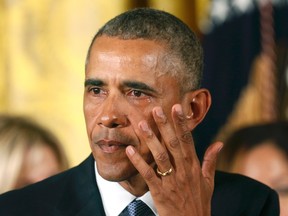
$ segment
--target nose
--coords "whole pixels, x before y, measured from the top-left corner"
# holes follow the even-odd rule
[[[116,115],[111,113],[107,114],[109,113],[106,114],[101,116],[99,120],[98,125],[103,126],[109,128],[111,128],[124,127],[128,125],[128,120],[126,116],[124,115]]]
[[[121,100],[114,98],[106,98],[101,107],[101,109],[102,109],[97,121],[98,125],[109,128],[117,128],[126,127],[129,123],[127,116],[127,114],[125,114],[125,102]]]

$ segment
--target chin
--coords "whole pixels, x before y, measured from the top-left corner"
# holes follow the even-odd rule
[[[136,168],[132,165],[130,161],[120,162],[119,162],[115,164],[103,163],[102,161],[96,160],[97,167],[98,173],[99,173],[101,177],[108,181],[119,182],[127,180],[134,176],[138,174],[138,172]]]

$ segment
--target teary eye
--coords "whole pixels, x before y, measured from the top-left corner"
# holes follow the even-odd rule
[[[144,93],[138,90],[133,90],[131,91],[131,95],[132,95],[136,97],[140,97],[146,95]]]

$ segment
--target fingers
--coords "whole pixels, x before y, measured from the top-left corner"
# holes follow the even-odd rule
[[[175,128],[175,132],[180,144],[181,149],[183,156],[188,162],[193,164],[194,165],[199,165],[199,162],[195,148],[194,143],[191,132],[187,125],[187,121],[184,115],[182,108],[180,104],[177,104],[172,107],[172,116]]]
[[[146,162],[142,157],[135,149],[134,147],[130,146],[129,145],[126,149],[126,153],[132,163],[142,176],[147,182],[149,185],[149,183],[153,184],[154,183],[156,184],[156,182],[153,182],[156,180],[156,175],[152,167],[146,163]]]
[[[174,160],[174,165],[176,165],[176,168],[182,169],[184,165],[183,163],[194,164],[192,165],[199,166],[200,164],[196,152],[191,132],[187,125],[187,121],[183,113],[182,108],[180,104],[177,104],[172,107],[172,113],[171,113],[173,124],[167,121],[167,117],[164,114],[160,106],[153,109],[153,116],[160,132],[162,134],[162,138],[169,152]]]
[[[154,164],[148,164],[142,155],[139,154],[133,146],[126,147],[126,153],[132,163],[144,179],[148,186],[158,211],[166,215],[171,214],[176,211],[177,212],[186,208],[189,213],[193,212],[193,215],[200,215],[199,212],[206,213],[210,212],[210,207],[211,199],[214,187],[214,179],[217,155],[223,144],[219,142],[212,144],[205,153],[202,169],[196,153],[192,136],[186,119],[183,113],[181,105],[177,104],[172,107],[171,116],[167,116],[163,111],[161,107],[156,107],[151,111],[155,122],[148,125],[147,121],[143,120],[139,122],[132,122],[134,130],[141,143],[147,150],[146,145],[147,145],[160,172],[155,171]],[[175,204],[180,202],[183,201],[181,205],[177,207]],[[170,169],[172,166],[172,172]]]
[[[148,125],[146,121],[140,121],[138,125],[141,133],[138,135],[141,136],[141,140],[144,140],[151,152],[157,165],[159,170],[162,172],[164,172],[170,169],[172,165],[171,166],[170,158],[165,146],[161,144],[157,137],[155,135],[152,130]]]
[[[155,107],[153,110],[153,116],[161,135],[162,141],[164,146],[166,147],[164,149],[167,153],[167,149],[171,156],[170,159],[170,163],[162,164],[161,165],[161,161],[156,162],[162,172],[168,170],[173,166],[178,169],[183,166],[182,165],[182,160],[183,156],[182,151],[180,146],[180,142],[176,134],[175,133],[174,125],[171,124],[168,120],[161,107]],[[168,153],[165,154],[168,156]]]
[[[213,185],[216,167],[217,159],[217,157],[223,146],[223,143],[221,142],[217,142],[213,144],[206,150],[204,157],[202,167],[202,171],[203,177],[207,179],[213,187]]]
[[[160,172],[164,173],[172,168],[176,171],[187,171],[188,175],[192,174],[193,170],[201,170],[200,163],[197,156],[192,136],[188,126],[187,125],[187,121],[184,115],[180,104],[176,104],[172,108],[171,116],[172,120],[168,121],[168,118],[163,111],[161,107],[155,107],[152,112],[153,117],[161,136],[161,140],[159,140],[145,120],[140,121],[134,130],[141,142],[147,145],[151,152]],[[215,143],[209,147],[205,155],[202,170],[203,176],[208,179],[214,179],[214,175],[216,164],[217,154],[220,150],[222,146],[222,143]],[[135,154],[135,149],[128,147],[127,149],[127,153],[132,163],[145,179],[151,179],[153,175],[150,173],[154,171],[154,176],[157,177],[154,170],[148,165],[137,152]],[[128,149],[132,154],[130,155]]]
[[[134,130],[142,144],[147,145],[151,152],[153,156],[154,160],[157,165],[158,169],[162,172],[166,172],[168,170],[172,167],[169,155],[165,146],[161,144],[159,140],[145,120],[141,120],[136,127],[134,122]],[[151,165],[147,164],[141,155],[131,146],[126,147],[126,153],[132,163],[146,181],[148,185],[156,184],[159,179]]]

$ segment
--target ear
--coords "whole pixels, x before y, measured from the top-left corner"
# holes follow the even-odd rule
[[[211,97],[210,92],[206,89],[197,89],[197,90],[185,93],[184,98],[182,105],[184,114],[186,117],[189,129],[191,131],[203,120],[207,113],[211,105]]]

